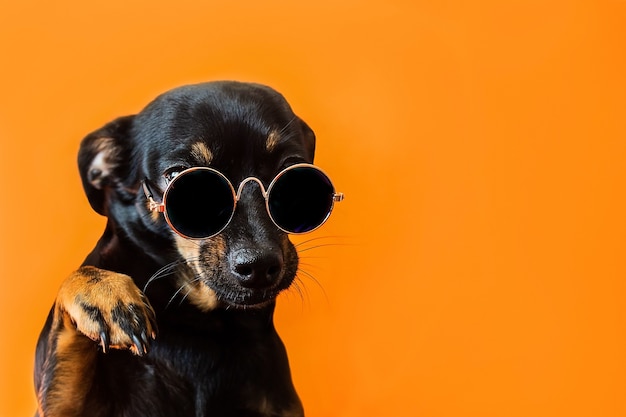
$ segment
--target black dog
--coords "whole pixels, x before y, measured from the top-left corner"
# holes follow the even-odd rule
[[[177,88],[157,98],[138,115],[119,118],[84,138],[77,158],[85,191],[93,209],[108,218],[106,230],[81,267],[64,281],[37,344],[35,380],[38,400],[38,416],[303,416],[303,409],[292,384],[286,351],[272,323],[276,296],[291,285],[298,270],[298,254],[286,234],[306,232],[320,226],[343,195],[335,193],[327,177],[312,165],[316,138],[310,128],[293,113],[282,96],[266,86],[231,82],[217,82]]]

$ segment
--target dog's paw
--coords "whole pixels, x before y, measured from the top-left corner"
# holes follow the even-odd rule
[[[129,276],[88,266],[82,267],[65,280],[58,293],[56,308],[62,314],[66,314],[79,332],[99,343],[105,353],[110,348],[131,350],[135,355],[142,355],[148,352],[150,340],[156,338],[156,325],[155,314],[144,294],[140,291]]]

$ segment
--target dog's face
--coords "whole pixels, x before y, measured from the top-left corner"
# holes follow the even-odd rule
[[[149,202],[142,189],[142,182],[149,184],[156,199],[161,198],[169,183],[184,170],[193,167],[210,167],[224,174],[236,189],[245,178],[256,177],[266,188],[280,171],[293,164],[313,162],[315,138],[310,128],[294,114],[282,96],[270,88],[258,85],[228,82],[219,82],[178,88],[158,97],[139,114],[114,121],[83,139],[79,156],[79,166],[86,193],[93,208],[119,226],[129,241],[138,248],[144,248],[163,266],[175,262],[179,264],[177,286],[184,297],[203,310],[210,310],[223,303],[239,307],[261,306],[273,301],[279,292],[289,287],[298,271],[298,255],[286,233],[280,230],[269,217],[260,185],[255,181],[248,181],[243,186],[232,218],[228,226],[217,235],[201,239],[190,239],[179,235],[168,226],[163,215],[149,210]]]

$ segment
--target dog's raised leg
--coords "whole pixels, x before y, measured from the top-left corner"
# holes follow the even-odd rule
[[[67,417],[83,415],[86,396],[91,388],[98,350],[105,352],[109,349],[128,349],[137,356],[147,353],[150,339],[156,337],[156,325],[154,311],[143,294],[129,276],[92,267],[86,266],[80,268],[65,280],[61,286],[51,315],[50,330],[46,340],[40,340],[38,348],[38,360],[43,362],[36,381],[40,406],[38,412],[39,417]]]

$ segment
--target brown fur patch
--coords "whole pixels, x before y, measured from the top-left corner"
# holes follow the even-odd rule
[[[102,189],[104,183],[114,170],[119,162],[117,160],[119,157],[119,152],[115,144],[115,139],[108,137],[102,137],[95,140],[93,147],[96,153],[92,159],[87,172],[87,176],[91,184],[98,189]]]
[[[161,215],[161,214],[159,211],[155,210],[154,211],[150,211],[151,220],[155,223],[158,222]],[[150,208],[150,201],[147,201],[146,204],[147,209],[149,210]]]
[[[111,152],[115,147],[115,139],[105,136],[106,137],[101,137],[97,138],[94,142],[93,147],[97,152],[102,152],[106,150],[106,151]]]
[[[192,145],[191,150],[191,156],[197,161],[199,166],[209,166],[213,159],[213,155],[211,151],[204,142],[198,141]]]
[[[194,272],[181,279],[182,283],[178,285],[183,285],[187,287],[187,289],[183,290],[190,302],[202,311],[210,311],[215,309],[219,303],[216,293],[208,286],[200,280],[196,280]]]
[[[69,315],[61,313],[57,310],[55,314],[55,322],[62,321],[64,327],[57,333],[56,348],[56,364],[53,370],[54,379],[46,387],[46,392],[39,393],[40,401],[44,403],[47,413],[44,415],[59,416],[81,416],[84,410],[84,400],[90,388],[95,368],[94,364],[97,352],[92,341],[86,338],[76,330]],[[39,415],[44,416],[43,412],[40,408]]]
[[[188,263],[188,264],[192,265],[199,261],[200,251],[200,241],[185,238],[177,234],[174,234],[176,245],[178,251]]]
[[[212,264],[219,259],[214,260],[210,253],[204,255],[204,265],[200,261],[200,249],[201,245],[200,241],[192,240],[176,235],[175,237],[177,249],[186,261],[190,269],[180,271],[178,284],[182,289],[183,296],[187,297],[191,303],[203,311],[209,311],[215,309],[219,303],[216,293],[201,279],[195,279],[199,276],[204,276],[203,271],[208,267],[205,263]],[[216,247],[221,247],[222,253],[225,245],[222,239],[218,236],[212,240],[216,241]]]
[[[266,141],[266,149],[270,152],[273,150],[278,143],[280,138],[279,132],[275,130],[273,130],[268,136],[267,140]]]

